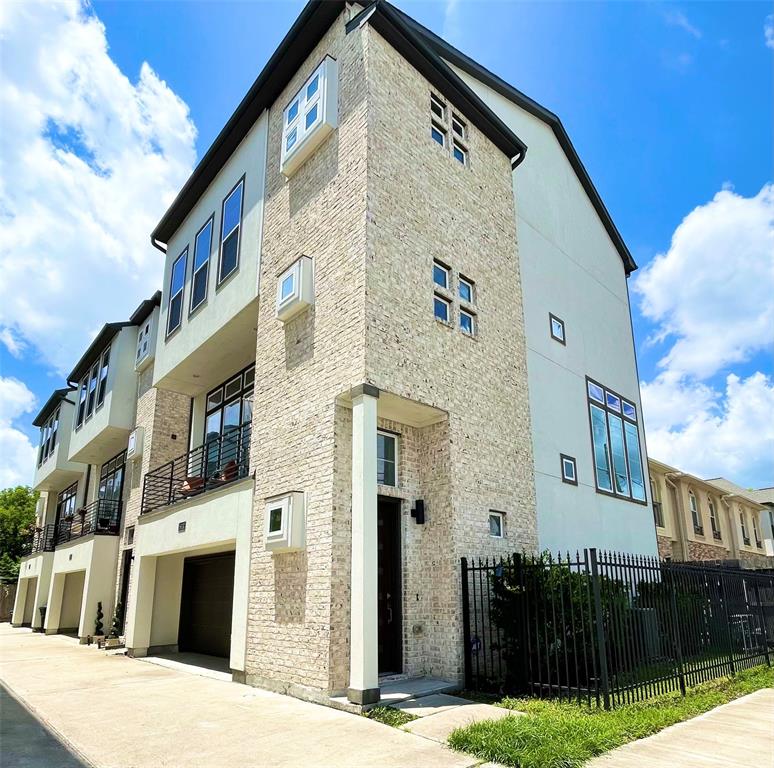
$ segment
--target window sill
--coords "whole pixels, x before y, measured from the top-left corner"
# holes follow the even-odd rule
[[[454,326],[451,321],[443,320],[439,318],[434,316],[434,320],[440,325],[453,331],[454,327]]]
[[[229,283],[232,279],[236,275],[240,272],[241,260],[241,251],[238,255],[239,261],[233,270],[229,274],[225,276],[217,282],[215,289],[216,294],[220,291],[222,287]],[[240,242],[240,252],[241,250],[241,240]]]
[[[405,500],[409,500],[413,498],[411,494],[410,494],[400,486],[396,486],[377,484],[377,495]]]

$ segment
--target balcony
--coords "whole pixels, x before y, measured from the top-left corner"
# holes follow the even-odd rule
[[[59,521],[55,534],[55,545],[59,545],[92,534],[117,536],[120,531],[121,507],[120,501],[109,499],[98,499],[75,512],[73,516]]]
[[[54,533],[55,525],[52,523],[40,528],[36,528],[22,544],[22,556],[24,557],[36,554],[42,552],[50,552],[54,550]]]
[[[250,427],[248,423],[219,438],[212,439],[200,446],[147,473],[144,480],[141,513],[146,514],[155,510],[202,494],[246,477],[249,473]]]

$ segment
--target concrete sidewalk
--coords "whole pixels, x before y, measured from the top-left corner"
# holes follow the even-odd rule
[[[763,689],[687,721],[672,726],[652,736],[620,747],[586,764],[586,768],[713,768],[768,768],[774,765],[774,689]]]
[[[246,686],[202,677],[121,656],[111,656],[66,637],[41,635],[0,623],[0,678],[27,707],[71,748],[99,768],[131,768],[266,766],[365,767],[469,768],[482,762],[478,759],[457,753],[438,743],[361,717]]]

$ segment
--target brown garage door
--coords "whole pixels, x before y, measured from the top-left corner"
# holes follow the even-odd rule
[[[229,657],[231,628],[235,555],[231,552],[185,559],[184,567],[178,645],[180,652],[192,652],[224,657]]]

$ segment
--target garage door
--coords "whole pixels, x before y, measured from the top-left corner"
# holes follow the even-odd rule
[[[223,657],[229,657],[235,559],[234,552],[185,559],[183,577],[178,645],[180,652],[192,652]]]

